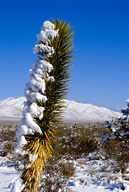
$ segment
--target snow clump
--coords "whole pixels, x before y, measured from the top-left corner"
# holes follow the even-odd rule
[[[26,84],[25,92],[25,96],[27,101],[24,104],[23,114],[23,118],[21,119],[20,126],[16,133],[17,138],[18,140],[17,145],[15,148],[15,154],[19,154],[23,155],[26,153],[23,149],[24,145],[28,143],[27,142],[25,138],[25,135],[30,134],[34,134],[34,132],[36,132],[42,135],[42,131],[37,123],[35,119],[38,118],[40,121],[43,117],[44,107],[39,106],[39,103],[44,103],[48,100],[45,94],[46,85],[46,81],[54,81],[54,77],[50,76],[50,72],[54,69],[53,68],[52,64],[47,61],[46,62],[46,57],[50,57],[54,53],[54,49],[51,45],[51,40],[53,40],[57,35],[58,37],[58,30],[55,30],[55,25],[49,21],[45,21],[42,26],[40,32],[37,36],[38,41],[33,50],[35,52],[34,53],[38,54],[39,60],[33,64],[32,69],[29,70],[30,74],[30,79],[29,83]],[[32,158],[31,156],[30,159],[31,161],[35,159],[37,157],[35,156]]]
[[[24,186],[24,184],[22,182],[21,178],[17,178],[14,183],[13,183],[11,188],[11,192],[21,192],[23,190]]]

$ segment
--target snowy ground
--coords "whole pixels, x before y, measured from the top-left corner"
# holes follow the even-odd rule
[[[102,166],[106,168],[106,164],[105,166],[103,159],[102,161],[98,160],[92,160],[85,164],[82,163],[87,159],[81,159],[79,160],[74,162],[74,163],[76,167],[76,175],[67,181],[67,185],[74,191],[79,192],[122,192],[121,186],[124,185],[125,189],[124,192],[129,192],[129,182],[121,180],[121,174],[118,174],[116,180],[116,181],[111,180],[111,174],[109,180],[107,180],[106,175],[104,176],[100,169]],[[9,192],[11,189],[13,182],[19,177],[19,173],[15,170],[14,165],[14,164],[10,162],[9,164],[8,159],[8,158],[1,157],[0,160],[0,191],[3,192]],[[114,177],[116,176],[115,174]],[[98,177],[97,175],[98,173]]]
[[[110,166],[108,170],[107,163],[105,160],[91,160],[86,163],[87,164],[83,163],[85,160],[86,159],[81,159],[82,163],[81,167],[78,159],[77,163],[76,161],[76,172],[75,177],[74,177],[69,181],[69,185],[74,191],[81,192],[106,192],[111,191],[116,192],[120,192],[124,191],[121,189],[124,185],[124,189],[125,192],[129,192],[129,182],[121,180],[121,174],[113,174]]]
[[[125,192],[129,192],[129,181],[127,181],[123,180],[120,172],[115,172],[114,169],[114,162],[109,159],[108,160],[103,157],[100,153],[99,151],[96,151],[91,153],[90,152],[88,156],[81,156],[75,160],[74,158],[70,158],[73,160],[68,160],[73,162],[75,168],[75,172],[74,176],[69,178],[65,180],[65,185],[69,187],[74,191],[79,192],[120,192],[124,191]],[[15,167],[16,163],[14,158],[12,158],[13,156],[13,152],[11,156],[10,153],[5,154],[5,158],[3,155],[2,157],[2,152],[6,152],[6,148],[9,149],[8,147],[10,143],[14,143],[13,144],[14,147],[16,142],[15,137],[13,140],[13,134],[11,131],[15,131],[16,128],[17,130],[18,125],[13,124],[15,125],[10,126],[10,123],[8,126],[4,125],[0,127],[1,132],[0,137],[0,192],[10,192],[14,182],[19,176],[20,174],[15,169]],[[63,156],[61,161],[65,161],[66,163],[66,158],[64,157]],[[7,132],[4,130],[7,129]]]
[[[11,189],[11,185],[14,181],[19,175],[19,173],[15,170],[14,165],[13,163],[8,163],[8,158],[0,157],[0,191],[3,192],[9,192]]]

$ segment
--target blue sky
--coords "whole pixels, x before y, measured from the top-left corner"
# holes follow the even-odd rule
[[[9,97],[19,97],[24,95],[25,84],[29,81],[29,70],[37,57],[33,52],[33,48],[37,41],[36,34],[39,33],[41,27],[44,21],[53,18],[69,21],[74,28],[75,33],[74,36],[74,47],[76,55],[72,63],[71,74],[71,79],[69,87],[70,90],[67,98],[70,100],[74,100],[78,102],[89,103],[113,109],[126,106],[126,101],[129,97],[129,10],[129,2],[124,0],[73,0],[67,0],[63,1],[55,0],[34,0],[0,0],[0,16],[1,20],[0,25],[0,101]]]

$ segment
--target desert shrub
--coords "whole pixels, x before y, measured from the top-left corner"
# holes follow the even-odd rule
[[[8,142],[8,141],[4,143],[4,149],[6,153],[12,154],[14,149],[14,144],[12,142]]]
[[[128,139],[125,138],[121,139],[118,138],[114,139],[113,135],[110,130],[103,125],[95,124],[97,125],[90,125],[82,127],[78,127],[73,131],[68,133],[62,140],[64,144],[63,146],[62,144],[62,151],[64,154],[67,153],[74,157],[76,156],[77,158],[83,155],[87,155],[92,152],[97,151],[98,155],[99,154],[96,158],[101,158],[103,155],[103,158],[112,160],[114,163],[114,171],[116,172],[120,172],[118,171],[124,172],[128,165],[129,161],[129,152],[128,154],[129,148],[129,143]],[[102,139],[103,135],[105,135],[107,134],[109,135],[109,139],[107,139],[104,143]]]
[[[16,136],[16,130],[15,125],[1,125],[0,138],[0,143],[1,143],[0,147],[1,145],[0,150],[0,156],[6,156],[8,154],[13,154],[15,143],[16,145],[16,139],[15,134]]]
[[[129,152],[128,154],[129,148],[129,117],[128,119],[129,111],[129,100],[127,100],[127,106],[126,108],[121,110],[121,111],[123,114],[124,115],[116,118],[113,118],[110,124],[107,120],[105,123],[105,126],[109,129],[110,133],[109,134],[108,139],[106,139],[103,145],[103,148],[105,152],[105,156],[108,158],[113,159],[116,161],[116,170],[120,171],[123,173],[127,167],[129,162]]]
[[[0,156],[5,157],[7,154],[8,153],[4,151],[0,151]]]
[[[80,155],[78,156],[83,155],[81,154],[87,155],[91,152],[95,151],[97,148],[97,142],[95,138],[93,138],[93,135],[88,136],[90,135],[88,135],[86,130],[81,130],[79,134],[72,138],[73,154],[76,155]]]
[[[91,152],[95,151],[97,148],[98,142],[96,138],[93,134],[93,131],[91,127],[86,128],[84,127],[79,127],[75,129],[77,130],[72,130],[69,128],[64,129],[60,131],[56,141],[57,142],[55,146],[54,145],[54,150],[57,150],[59,155],[64,155],[68,157],[71,156],[73,159],[73,157],[77,157],[77,158],[83,155],[84,156],[88,155]],[[94,132],[95,134],[95,131]]]
[[[46,164],[44,168],[43,174],[41,179],[39,191],[42,192],[59,192],[57,191],[64,192],[72,192],[72,190],[68,188],[65,184],[68,178],[74,175],[75,171],[74,164],[72,162],[66,161],[58,161],[53,155],[52,157],[48,159]]]
[[[74,165],[72,161],[68,161],[64,162],[60,162],[58,165],[63,175],[63,177],[69,178],[70,177],[74,175],[75,173],[75,169]]]
[[[124,141],[117,138],[118,139],[115,139],[111,138],[113,139],[108,139],[107,141],[103,143],[102,147],[104,152],[105,158],[113,160],[115,163],[114,162],[115,171],[117,172],[122,171],[120,172],[124,172],[128,165],[129,161],[129,152],[128,154],[129,148],[129,143]]]
[[[7,129],[6,129],[1,132],[0,133],[0,141],[13,141],[14,138],[16,134],[15,130],[10,130],[9,128]]]
[[[74,158],[78,158],[83,156],[87,156],[88,154],[93,152],[97,150],[101,151],[102,139],[101,139],[104,134],[109,133],[109,129],[108,129],[104,127],[106,126],[98,124],[94,125],[87,124],[89,125],[77,125],[73,127],[75,128],[66,127],[62,127],[58,128],[58,134],[56,137],[56,144],[54,144],[54,148],[53,146],[55,153],[57,150],[57,155],[60,159],[61,156],[65,156],[65,158],[69,159]]]

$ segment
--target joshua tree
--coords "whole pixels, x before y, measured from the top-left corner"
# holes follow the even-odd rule
[[[128,180],[129,179],[127,175],[127,178],[125,174],[126,172],[126,168],[128,167],[129,159],[129,121],[129,100],[127,100],[127,106],[126,108],[121,110],[121,112],[124,114],[120,116],[112,119],[111,123],[110,124],[107,120],[106,125],[106,126],[109,130],[109,133],[102,137],[104,149],[106,151],[105,155],[106,154],[108,158],[115,160],[117,167],[118,170],[121,170],[122,174],[124,174],[123,177],[124,178]]]
[[[41,176],[46,158],[50,155],[52,148],[52,144],[54,140],[55,127],[60,121],[62,112],[64,105],[63,101],[66,95],[68,89],[67,88],[69,77],[70,62],[72,61],[73,55],[73,32],[72,28],[69,23],[62,21],[56,20],[58,21],[45,21],[42,27],[40,32],[37,36],[38,41],[34,48],[34,53],[38,54],[38,60],[34,63],[30,72],[30,82],[26,86],[25,91],[26,101],[24,105],[23,113],[23,117],[21,121],[20,126],[16,133],[18,140],[17,145],[15,148],[15,153],[22,156],[23,169],[22,170],[21,179],[23,184],[21,188],[21,192],[37,192],[39,187],[40,176]]]
[[[119,117],[115,118],[112,119],[112,120],[110,124],[107,120],[106,123],[106,127],[108,127],[114,136],[113,137],[114,139],[118,138],[122,140],[125,140],[127,142],[129,139],[129,98],[127,101],[127,106],[126,108],[121,110],[121,112],[124,114]]]

